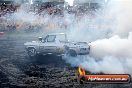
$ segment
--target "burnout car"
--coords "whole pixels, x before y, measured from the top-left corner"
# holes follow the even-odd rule
[[[53,34],[49,34],[45,37],[39,37],[38,41],[27,42],[25,43],[24,44],[26,48],[27,52],[30,57],[33,57],[40,54],[47,55],[45,54],[50,54],[62,56],[66,54],[67,55],[75,57],[75,56],[85,54],[89,54],[90,49],[90,45],[89,47],[88,43],[84,42],[69,42],[67,38],[67,35],[64,33],[51,33]]]

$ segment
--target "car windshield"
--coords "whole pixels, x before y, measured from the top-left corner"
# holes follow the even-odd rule
[[[48,35],[47,37],[46,35],[45,41],[48,42],[54,42],[56,37],[55,35]]]

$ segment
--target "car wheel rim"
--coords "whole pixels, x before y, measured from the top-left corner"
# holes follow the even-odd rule
[[[28,52],[30,56],[35,56],[36,52],[35,49],[29,49]]]

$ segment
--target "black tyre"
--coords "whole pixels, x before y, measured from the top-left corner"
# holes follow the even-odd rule
[[[37,54],[36,49],[34,48],[28,48],[27,50],[29,57],[35,57]]]
[[[76,57],[77,55],[76,51],[74,50],[69,50],[69,55],[73,57]]]

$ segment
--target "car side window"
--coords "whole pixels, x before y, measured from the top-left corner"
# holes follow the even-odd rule
[[[55,42],[56,35],[48,35],[47,37],[46,35],[45,42]]]

